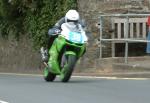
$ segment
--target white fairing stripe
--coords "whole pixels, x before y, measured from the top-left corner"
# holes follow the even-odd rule
[[[69,40],[69,33],[73,31],[74,33],[74,30],[70,30],[67,25],[67,23],[65,23],[61,25],[61,30],[62,28],[61,35],[62,36],[66,39]],[[88,41],[88,39],[86,35],[84,30],[83,30],[81,25],[79,23],[78,26],[79,28],[77,32],[80,32],[82,36],[82,43],[84,43]],[[77,29],[76,27],[75,29]]]

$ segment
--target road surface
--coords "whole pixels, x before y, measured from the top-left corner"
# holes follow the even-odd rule
[[[0,73],[0,103],[150,103],[150,79],[131,79],[111,78],[103,78],[75,77],[71,78],[70,82],[66,83],[64,83],[60,82],[58,77],[54,82],[45,82],[42,76],[36,75],[26,75],[6,74]]]

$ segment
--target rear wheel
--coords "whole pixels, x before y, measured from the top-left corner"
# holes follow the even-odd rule
[[[54,74],[50,72],[48,67],[45,67],[44,70],[44,77],[45,81],[50,82],[54,81],[55,77],[56,79],[56,74]]]
[[[77,57],[74,55],[68,55],[66,56],[65,57],[65,58],[63,62],[63,64],[64,64],[62,69],[61,72],[61,81],[64,82],[68,82],[71,76],[74,69],[75,63],[76,65]]]

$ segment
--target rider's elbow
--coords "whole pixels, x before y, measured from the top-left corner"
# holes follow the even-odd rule
[[[55,33],[53,29],[49,29],[48,32],[49,37],[50,36],[54,34]]]

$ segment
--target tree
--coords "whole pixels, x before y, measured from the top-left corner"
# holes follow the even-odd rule
[[[1,34],[3,37],[7,37],[10,35],[14,35],[14,38],[18,40],[19,40],[20,35],[24,35],[27,34],[27,36],[31,39],[33,43],[35,48],[39,48],[41,45],[45,45],[47,41],[46,38],[47,38],[47,34],[48,28],[52,27],[56,21],[57,20],[61,18],[69,9],[77,9],[76,7],[77,1],[75,0],[0,0],[0,28]]]

